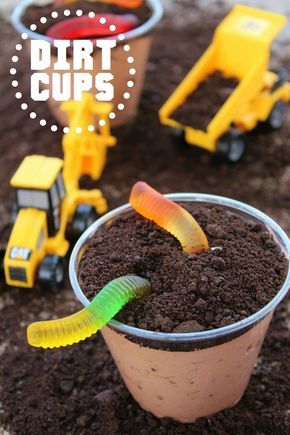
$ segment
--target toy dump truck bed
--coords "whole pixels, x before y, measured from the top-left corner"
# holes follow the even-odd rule
[[[178,107],[176,111],[172,113],[171,117],[183,125],[189,125],[195,129],[206,130],[209,123],[232,93],[238,84],[239,83],[238,79],[231,77],[224,77],[222,73],[218,71],[216,71],[205,79],[203,82],[198,85],[194,92],[189,95],[184,103]]]

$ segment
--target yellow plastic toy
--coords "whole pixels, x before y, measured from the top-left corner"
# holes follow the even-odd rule
[[[238,161],[245,152],[245,141],[242,133],[251,130],[260,122],[266,123],[270,127],[276,129],[282,126],[285,113],[285,107],[290,98],[290,85],[286,80],[286,75],[284,70],[278,74],[268,71],[270,56],[270,45],[287,21],[285,16],[237,4],[216,29],[212,43],[162,107],[159,112],[161,123],[172,127],[179,138],[190,144],[198,146],[212,152],[216,152],[221,156],[232,162]],[[184,103],[188,96],[196,90],[199,84],[215,71],[219,71],[226,77],[237,77],[239,84],[209,123],[205,131],[195,129],[190,126],[182,124],[174,119],[173,112]]]
[[[94,180],[99,180],[106,162],[107,148],[116,145],[116,138],[111,135],[110,129],[109,114],[113,108],[112,103],[101,102],[97,102],[91,93],[83,93],[82,101],[69,101],[62,103],[61,109],[67,113],[69,124],[69,132],[64,134],[62,143],[64,156],[64,168],[63,173],[66,186],[69,191],[74,189],[78,186],[79,180],[82,175],[88,175]],[[98,122],[99,128],[94,129]]]
[[[110,133],[109,113],[112,109],[111,103],[97,103],[91,94],[85,93],[81,101],[70,101],[63,103],[62,109],[68,113],[69,131],[63,138],[63,159],[35,155],[26,157],[11,180],[11,185],[16,188],[16,197],[15,210],[17,214],[7,247],[4,259],[5,282],[9,285],[24,287],[34,287],[37,278],[44,287],[58,287],[63,283],[64,275],[64,258],[69,248],[69,243],[66,239],[66,232],[73,238],[78,238],[83,231],[97,219],[97,215],[107,212],[107,202],[99,189],[86,190],[79,187],[79,181],[82,175],[88,175],[94,180],[99,179],[105,164],[107,147],[115,145],[116,139]],[[98,124],[98,130],[94,127]]]
[[[63,282],[64,276],[64,258],[69,248],[69,244],[65,236],[68,225],[81,232],[96,219],[96,212],[100,214],[106,211],[107,205],[100,190],[80,190],[77,186],[73,187],[72,183],[67,187],[62,175],[63,161],[58,158],[33,155],[25,158],[11,180],[11,184],[16,190],[16,219],[8,243],[4,259],[4,267],[6,282],[9,285],[23,287],[34,287],[37,278],[44,287],[52,288],[60,286]]]

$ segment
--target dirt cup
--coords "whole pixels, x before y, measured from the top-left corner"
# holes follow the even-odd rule
[[[194,422],[197,418],[211,415],[224,409],[232,407],[239,402],[247,386],[276,306],[285,296],[290,286],[290,272],[288,267],[287,277],[282,287],[273,299],[256,313],[236,323],[216,329],[190,333],[163,333],[144,330],[129,326],[113,319],[101,332],[128,389],[142,408],[158,417],[169,417],[184,423]],[[166,195],[174,201],[192,202],[218,205],[225,208],[227,212],[253,223],[265,225],[284,255],[289,261],[290,243],[286,234],[271,218],[254,208],[238,201],[211,195],[187,193]],[[89,302],[79,285],[78,274],[79,263],[89,241],[97,231],[104,231],[120,216],[125,217],[135,213],[129,203],[108,213],[95,222],[81,237],[74,248],[70,261],[70,280],[76,296],[85,307]]]
[[[117,40],[117,46],[112,50],[111,67],[111,72],[114,77],[114,97],[112,101],[116,115],[115,119],[111,119],[111,126],[116,127],[124,124],[134,117],[137,111],[144,82],[146,67],[149,55],[152,38],[151,31],[157,24],[163,15],[163,8],[160,0],[146,0],[146,3],[151,10],[152,14],[148,20],[133,30],[124,33],[124,40]],[[35,0],[23,0],[15,9],[12,15],[12,23],[18,32],[27,34],[29,39],[38,39],[45,40],[53,44],[53,39],[39,33],[32,31],[23,24],[22,18],[29,6],[40,4]],[[67,115],[59,109],[61,103],[49,97],[48,103],[52,113],[58,122],[62,125],[67,125]],[[93,55],[94,63],[94,70],[91,75],[95,76],[100,70],[101,60],[101,54],[100,50],[96,50]],[[53,66],[56,62],[56,57],[52,56],[51,63],[52,67],[41,71],[49,74],[51,84],[52,80]],[[134,58],[134,63],[128,63],[127,58],[129,54]],[[130,52],[123,51],[126,44],[130,44]],[[128,88],[127,81],[133,81],[135,86]],[[130,68],[134,68],[136,72],[133,76],[129,73]],[[124,104],[124,110],[118,110],[118,104]],[[123,99],[126,92],[131,94],[129,99]],[[51,89],[49,84],[42,89]],[[72,65],[73,61],[72,58],[67,60]],[[93,88],[94,95],[97,91]],[[62,70],[57,72],[62,74]],[[85,71],[79,70],[80,73]]]

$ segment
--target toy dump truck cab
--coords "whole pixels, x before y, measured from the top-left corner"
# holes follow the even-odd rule
[[[286,81],[286,77],[268,71],[270,55],[270,44],[285,24],[287,20],[284,16],[253,8],[237,5],[225,18],[217,28],[211,44],[188,74],[161,108],[159,113],[161,123],[178,130],[187,143],[199,146],[211,152],[222,154],[230,161],[236,161],[240,159],[244,151],[245,146],[242,133],[253,129],[260,122],[267,122],[274,127],[280,125],[283,114],[282,106],[290,100],[290,85]],[[174,118],[174,112],[185,103],[189,95],[193,94],[202,82],[217,70],[225,77],[233,77],[238,80],[238,84],[208,124],[205,130],[193,128],[193,126],[183,124]],[[194,122],[194,112],[192,116]]]

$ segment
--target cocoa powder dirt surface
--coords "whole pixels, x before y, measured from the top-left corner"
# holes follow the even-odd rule
[[[93,338],[70,348],[47,351],[29,348],[26,343],[25,328],[32,321],[67,315],[80,309],[67,281],[65,289],[54,294],[34,289],[7,288],[1,285],[0,296],[0,433],[7,431],[12,434],[136,434],[233,434],[286,434],[290,433],[289,314],[289,303],[287,299],[278,307],[246,393],[237,406],[211,417],[198,420],[195,424],[185,425],[166,419],[160,420],[142,410],[129,395],[99,334]],[[290,114],[288,110],[285,126],[279,132],[250,134],[248,153],[243,161],[234,167],[226,165],[217,166],[212,164],[210,155],[194,147],[179,149],[172,145],[166,128],[160,126],[156,111],[206,48],[221,17],[208,11],[195,24],[186,30],[173,30],[168,19],[164,21],[166,25],[156,35],[139,112],[133,123],[114,132],[118,137],[118,145],[110,151],[107,165],[99,185],[107,198],[111,209],[127,201],[132,184],[139,179],[144,179],[162,192],[197,191],[224,195],[250,203],[271,215],[290,235],[290,195],[289,191],[290,175]],[[39,153],[61,157],[60,132],[54,134],[47,128],[40,128],[38,120],[30,120],[26,111],[21,111],[10,83],[11,56],[15,53],[15,44],[21,41],[7,23],[0,21],[0,35],[3,42],[0,46],[0,111],[1,115],[0,132],[0,183],[1,242],[7,240],[8,226],[14,193],[9,184],[9,179],[25,155]],[[27,62],[22,57],[17,66],[17,76],[24,99],[28,101],[29,90]],[[39,117],[46,117],[49,126],[53,121],[45,104],[31,103],[30,109],[36,111]],[[290,67],[289,60],[275,58],[276,65]],[[194,2],[190,0],[188,8],[193,8]],[[85,185],[96,185],[84,180]]]
[[[146,278],[151,282],[152,294],[127,304],[115,318],[137,328],[162,332],[191,332],[222,327],[243,319],[256,312],[272,299],[284,283],[288,267],[288,263],[265,226],[258,224],[253,221],[245,221],[219,207],[185,203],[181,205],[194,217],[204,230],[210,246],[218,248],[189,255],[184,252],[176,239],[153,223],[134,213],[129,217],[120,218],[102,231],[96,233],[89,243],[80,263],[79,270],[80,285],[87,297],[91,300],[102,287],[114,278],[129,274],[135,274]]]
[[[238,83],[238,80],[232,77],[224,77],[220,71],[216,71],[199,84],[195,91],[188,96],[182,105],[178,107],[171,117],[184,125],[191,126],[197,129],[206,130],[207,126],[217,113],[222,106],[231,95]]]

